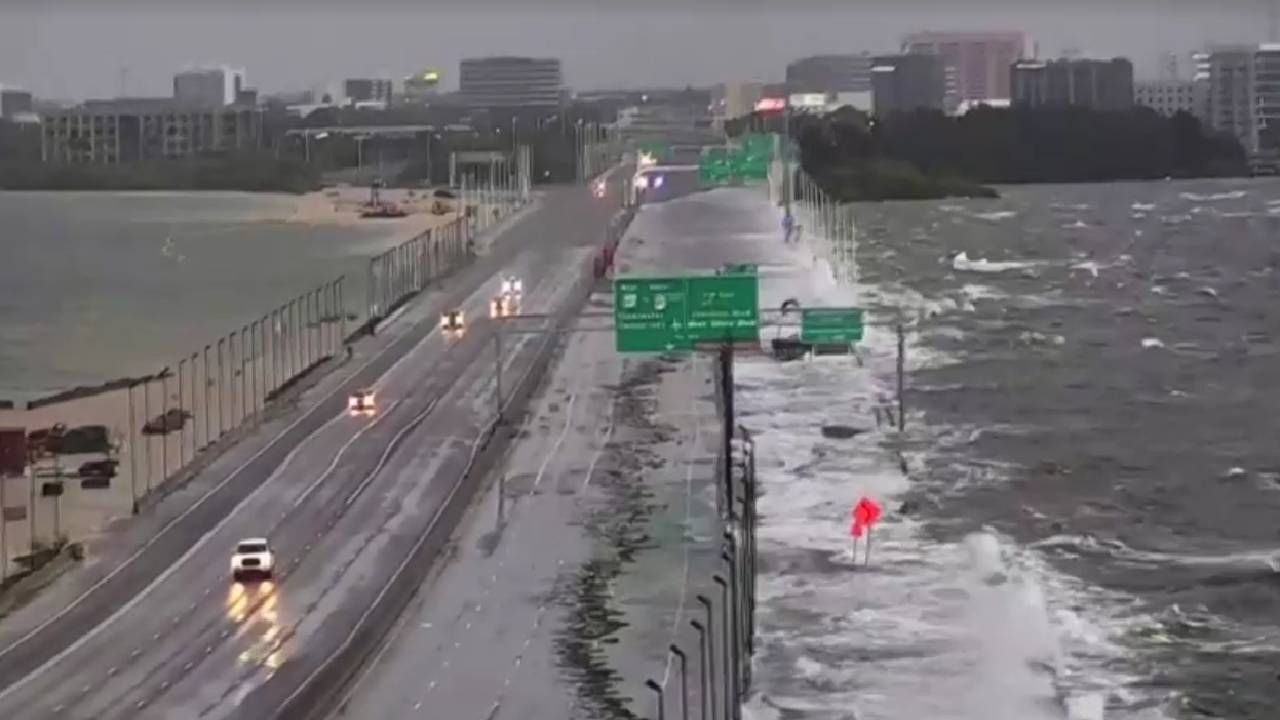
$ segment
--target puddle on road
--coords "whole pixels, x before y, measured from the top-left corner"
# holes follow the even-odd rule
[[[630,698],[619,690],[623,677],[610,663],[605,649],[619,642],[619,632],[629,625],[612,589],[640,551],[653,546],[648,527],[655,510],[659,509],[647,484],[635,481],[648,470],[661,467],[666,463],[649,448],[669,440],[676,429],[654,423],[652,409],[660,376],[675,369],[668,363],[659,360],[640,363],[614,391],[617,395],[615,423],[626,428],[629,439],[612,443],[601,460],[594,508],[584,508],[581,526],[593,544],[595,556],[563,580],[557,600],[565,609],[564,621],[554,640],[559,667],[576,690],[578,714],[597,720],[637,720],[630,708]]]

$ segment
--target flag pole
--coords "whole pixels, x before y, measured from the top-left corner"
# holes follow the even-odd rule
[[[871,550],[872,530],[872,524],[868,524],[866,530],[867,535],[866,539],[865,548],[864,565],[869,566],[869,562]]]

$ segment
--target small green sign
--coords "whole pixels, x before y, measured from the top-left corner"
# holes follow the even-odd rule
[[[863,311],[858,308],[819,308],[801,309],[801,342],[820,344],[854,343],[863,340]]]
[[[614,311],[616,349],[620,352],[652,352],[691,348],[691,344],[685,332],[687,287],[684,278],[650,278],[646,279],[615,279],[614,284]]]
[[[655,352],[692,349],[698,341],[753,340],[759,338],[758,301],[758,278],[752,274],[656,278],[619,278],[614,281],[615,348],[620,352]]]
[[[718,275],[688,278],[688,307],[687,330],[691,341],[754,340],[759,338],[758,303],[758,277],[754,275]]]

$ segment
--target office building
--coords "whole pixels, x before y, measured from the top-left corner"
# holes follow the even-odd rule
[[[343,96],[350,104],[373,103],[390,103],[393,91],[392,81],[388,79],[357,78],[345,80],[343,84]]]
[[[468,106],[477,109],[516,111],[520,110],[557,108],[561,104],[563,84],[560,60],[551,58],[505,57],[489,57],[463,60],[460,65],[460,93]]]
[[[29,115],[34,112],[34,99],[30,92],[13,87],[0,86],[0,119],[11,120],[19,116]]]
[[[790,93],[797,94],[856,92],[868,92],[871,88],[871,72],[872,59],[869,54],[821,55],[803,58],[790,63],[786,68],[786,84]]]
[[[1166,116],[1172,116],[1180,112],[1197,113],[1197,94],[1195,82],[1190,80],[1159,80],[1134,82],[1134,101],[1136,105],[1151,108],[1160,114]]]
[[[1280,152],[1280,44],[1264,44],[1256,51],[1254,62],[1253,93],[1255,113],[1255,122],[1258,136],[1254,147],[1249,149],[1257,152],[1272,153]]]
[[[229,106],[213,108],[207,105],[181,104],[170,98],[136,98],[86,102],[80,106],[46,114],[41,122],[41,155],[44,162],[105,164],[188,157],[209,153],[258,147],[262,138],[262,111],[255,107]]]
[[[1207,52],[1195,52],[1191,54],[1193,71],[1192,76],[1194,99],[1194,113],[1205,125],[1210,125],[1211,75],[1211,54]]]
[[[894,112],[927,109],[940,111],[944,108],[945,92],[945,70],[941,56],[926,54],[905,54],[875,57],[872,68],[872,102],[874,114],[881,116]]]
[[[224,66],[189,69],[175,75],[173,79],[173,99],[184,107],[217,107],[235,104],[245,84],[245,73],[243,69],[237,69]]]
[[[1026,55],[1027,37],[1021,32],[921,32],[908,35],[903,39],[902,52],[912,54],[931,54],[940,56],[948,70],[947,97],[955,104],[965,101],[1011,98],[1009,67]]]
[[[1128,59],[1116,58],[1111,60],[1079,59],[1065,59],[1046,61],[1019,61],[1010,68],[1012,97],[1012,105],[1022,107],[1059,106],[1076,106],[1104,110],[1126,110],[1134,105],[1133,65]]]
[[[1209,123],[1216,130],[1229,133],[1238,139],[1248,151],[1257,151],[1258,143],[1254,91],[1254,78],[1256,47],[1246,46],[1242,47],[1220,47],[1211,52],[1209,60]]]
[[[765,97],[765,84],[758,82],[731,82],[712,87],[710,107],[712,116],[721,120],[738,118],[751,114],[760,100]]]
[[[412,103],[423,103],[433,99],[438,95],[441,75],[439,71],[431,68],[427,68],[404,79],[403,91],[404,101]]]

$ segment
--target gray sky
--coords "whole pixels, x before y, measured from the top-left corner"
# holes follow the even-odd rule
[[[457,63],[462,57],[501,53],[557,56],[563,60],[567,83],[577,89],[781,78],[786,61],[812,53],[894,50],[903,33],[916,30],[1024,30],[1040,43],[1041,55],[1056,55],[1066,47],[1101,56],[1126,55],[1134,60],[1140,76],[1156,74],[1160,52],[1185,53],[1211,43],[1266,41],[1270,25],[1269,0],[773,0],[428,0],[243,0],[0,0],[0,84],[17,84],[54,99],[119,95],[124,68],[129,95],[167,95],[174,70],[193,64],[226,63],[247,68],[249,84],[266,92],[309,88],[327,80],[374,75],[397,78],[427,65],[444,70],[446,87],[456,85]]]

